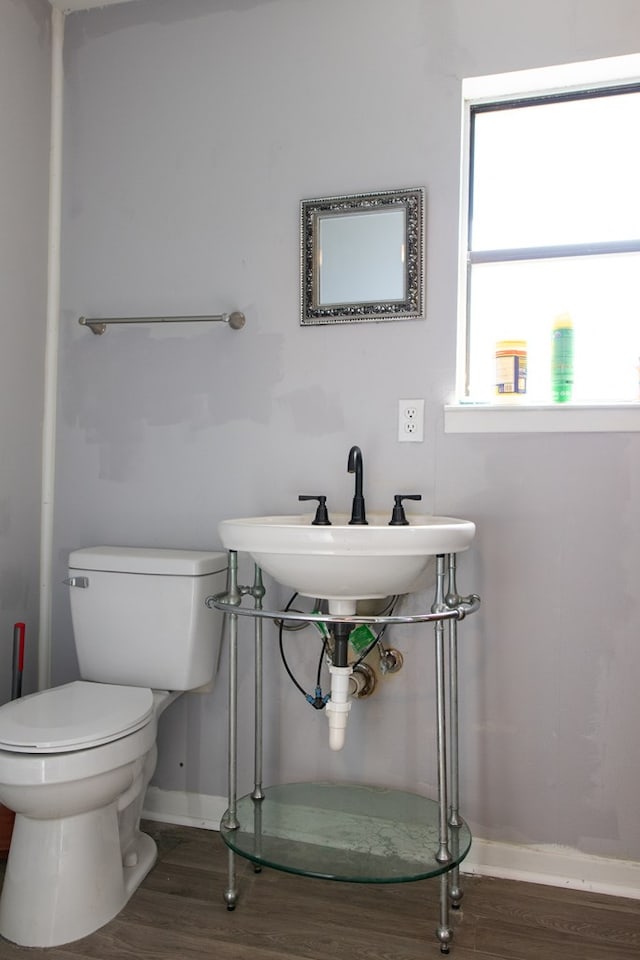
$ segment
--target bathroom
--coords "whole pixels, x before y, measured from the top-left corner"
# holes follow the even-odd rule
[[[27,622],[26,693],[36,688],[38,632],[51,636],[51,683],[60,684],[77,676],[65,579],[69,551],[98,543],[217,549],[217,522],[234,516],[296,512],[298,494],[321,492],[345,510],[353,493],[345,457],[356,442],[364,453],[367,504],[385,510],[400,489],[421,492],[426,511],[473,519],[478,530],[473,548],[460,559],[460,589],[482,595],[482,611],[465,624],[461,657],[461,787],[464,814],[475,836],[470,863],[500,872],[512,870],[629,893],[640,872],[639,766],[635,763],[640,609],[636,558],[640,532],[640,437],[634,433],[446,434],[442,416],[455,384],[461,77],[634,53],[640,13],[635,0],[541,0],[534,5],[503,0],[324,0],[139,0],[66,16],[59,338],[46,351],[50,60],[50,5],[42,0],[4,0],[0,7],[0,130],[6,153],[0,198],[13,234],[3,238],[0,534],[0,653],[9,666],[13,623]],[[426,189],[426,320],[301,327],[299,323],[299,203],[302,198],[420,185]],[[393,641],[408,666],[352,711],[346,747],[335,756],[328,749],[325,720],[307,706],[281,670],[274,636],[267,639],[265,781],[338,778],[429,791],[437,778],[434,757],[424,749],[434,725],[430,650],[414,628],[394,628]],[[149,814],[213,826],[225,807],[226,666],[223,660],[213,693],[181,697],[162,718]],[[222,327],[113,328],[99,338],[77,324],[78,316],[216,313],[242,309],[247,325],[237,332]],[[424,443],[397,443],[397,402],[400,397],[425,398]],[[41,514],[51,519],[51,616],[40,610]],[[55,474],[41,483],[43,409],[46,426],[55,423]],[[248,626],[240,664],[241,697],[251,690]],[[253,717],[240,717],[240,748],[248,757]],[[299,670],[314,670],[309,654],[292,647]]]

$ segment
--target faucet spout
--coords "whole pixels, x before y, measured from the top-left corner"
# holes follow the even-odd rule
[[[361,450],[358,446],[354,446],[349,450],[347,469],[349,473],[355,474],[355,490],[352,507],[352,514],[349,523],[352,525],[367,525],[365,506],[365,502],[363,494],[363,462]]]

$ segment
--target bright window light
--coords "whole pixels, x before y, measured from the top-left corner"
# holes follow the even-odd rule
[[[466,308],[464,347],[459,356],[465,372],[459,377],[461,401],[490,402],[496,401],[496,344],[500,341],[526,341],[528,374],[526,393],[517,400],[541,405],[552,402],[552,338],[555,318],[569,314],[573,327],[572,403],[635,402],[639,400],[640,315],[640,83],[620,85],[469,103],[468,117],[468,217],[464,271],[466,288],[463,298]]]

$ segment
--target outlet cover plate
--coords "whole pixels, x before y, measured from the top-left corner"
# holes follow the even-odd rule
[[[424,439],[424,399],[399,399],[398,404],[398,442],[422,442]]]

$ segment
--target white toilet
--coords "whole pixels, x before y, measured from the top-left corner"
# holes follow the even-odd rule
[[[95,547],[70,553],[69,580],[73,629],[82,680],[25,697],[0,707],[0,802],[17,813],[0,903],[0,935],[20,945],[44,947],[60,945],[83,937],[114,918],[156,861],[156,843],[138,829],[145,792],[156,765],[156,724],[162,711],[183,692],[208,684],[214,675],[220,642],[221,615],[205,607],[205,598],[226,588],[226,554],[176,550]]]

